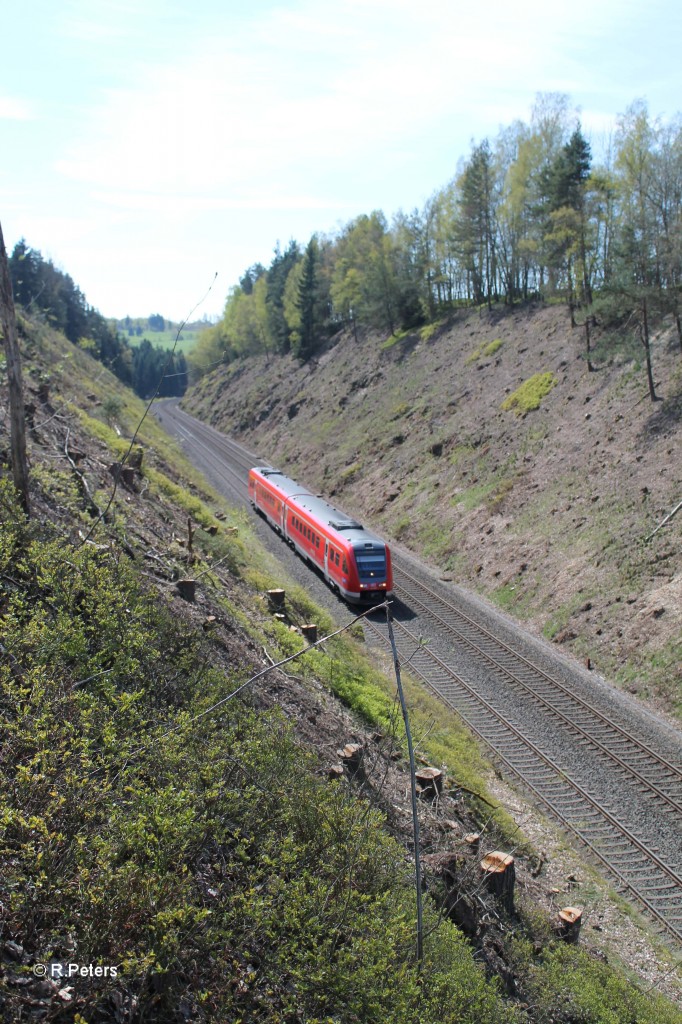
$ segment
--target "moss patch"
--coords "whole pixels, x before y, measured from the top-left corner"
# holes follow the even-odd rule
[[[525,382],[502,402],[501,408],[505,411],[514,410],[516,414],[522,416],[529,412],[540,408],[543,399],[557,383],[557,377],[550,372],[536,374]]]

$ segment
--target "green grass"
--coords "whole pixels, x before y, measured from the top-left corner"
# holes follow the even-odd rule
[[[131,347],[138,347],[143,340],[147,340],[155,347],[160,347],[164,349],[171,349],[175,346],[175,353],[183,352],[186,357],[195,347],[200,336],[201,331],[183,329],[176,345],[176,340],[178,333],[177,328],[172,328],[161,332],[146,330],[140,335],[128,336],[126,332],[122,332]]]
[[[483,343],[468,356],[464,365],[470,365],[476,362],[481,358],[488,358],[493,356],[503,345],[503,339],[496,339],[488,343]]]
[[[408,337],[413,331],[406,329],[402,330],[399,330],[390,335],[387,339],[380,344],[381,350],[388,350],[401,341]]]
[[[536,374],[525,382],[502,402],[501,408],[505,411],[513,410],[517,415],[524,416],[529,412],[539,409],[542,401],[558,382],[556,376],[550,372]]]
[[[446,322],[446,318],[441,318],[441,319],[425,325],[419,329],[419,336],[422,341],[426,342],[430,340]]]
[[[0,490],[5,528],[0,539],[0,571],[13,582],[3,608],[3,650],[11,656],[0,663],[5,743],[0,769],[4,870],[0,891],[13,936],[23,939],[30,930],[32,951],[41,961],[65,956],[62,937],[67,931],[82,960],[118,964],[125,986],[148,1016],[170,1018],[181,997],[200,1008],[206,1020],[236,1019],[255,1013],[267,991],[270,1022],[297,1017],[325,1020],[350,1013],[359,1020],[474,1022],[497,1024],[510,1019],[497,993],[472,960],[463,938],[426,903],[428,937],[421,981],[414,965],[414,896],[402,849],[383,829],[381,816],[343,787],[325,782],[277,715],[257,715],[233,701],[216,717],[194,719],[246,676],[237,664],[227,676],[211,667],[203,634],[173,618],[139,584],[133,564],[91,547],[72,547],[50,527],[33,527],[24,520],[6,483]],[[321,678],[368,723],[390,731],[397,717],[391,689],[350,640],[339,639],[298,659],[295,671]],[[444,760],[457,754],[447,721],[435,722],[430,699],[415,693],[414,727]],[[251,630],[276,653],[300,650],[301,638],[252,607]],[[82,1012],[118,987],[104,980],[78,992]],[[316,611],[302,591],[291,591],[291,612],[309,619]],[[478,759],[470,738],[458,729],[469,771]],[[252,975],[244,967],[251,959],[259,965]],[[190,976],[176,966],[197,964]],[[235,989],[235,972],[247,982]]]

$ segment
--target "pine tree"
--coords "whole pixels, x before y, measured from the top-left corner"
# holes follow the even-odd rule
[[[297,304],[301,320],[296,355],[304,362],[308,361],[316,350],[319,341],[317,333],[318,325],[316,316],[317,294],[316,296],[318,251],[317,239],[314,235],[310,240],[306,248],[303,259],[302,275],[300,280]]]

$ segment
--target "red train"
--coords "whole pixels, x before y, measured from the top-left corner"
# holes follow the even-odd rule
[[[358,522],[336,509],[320,497],[309,493],[274,467],[253,467],[249,472],[248,490],[252,507],[263,515],[267,520],[302,557],[321,571],[329,585],[348,601],[357,603],[390,595],[392,591],[391,555],[388,546],[377,536],[363,528]]]

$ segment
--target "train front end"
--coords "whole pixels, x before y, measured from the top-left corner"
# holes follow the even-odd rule
[[[353,551],[357,573],[357,585],[359,589],[358,600],[364,602],[380,601],[392,594],[393,584],[390,549],[380,538],[372,537],[353,544]]]

